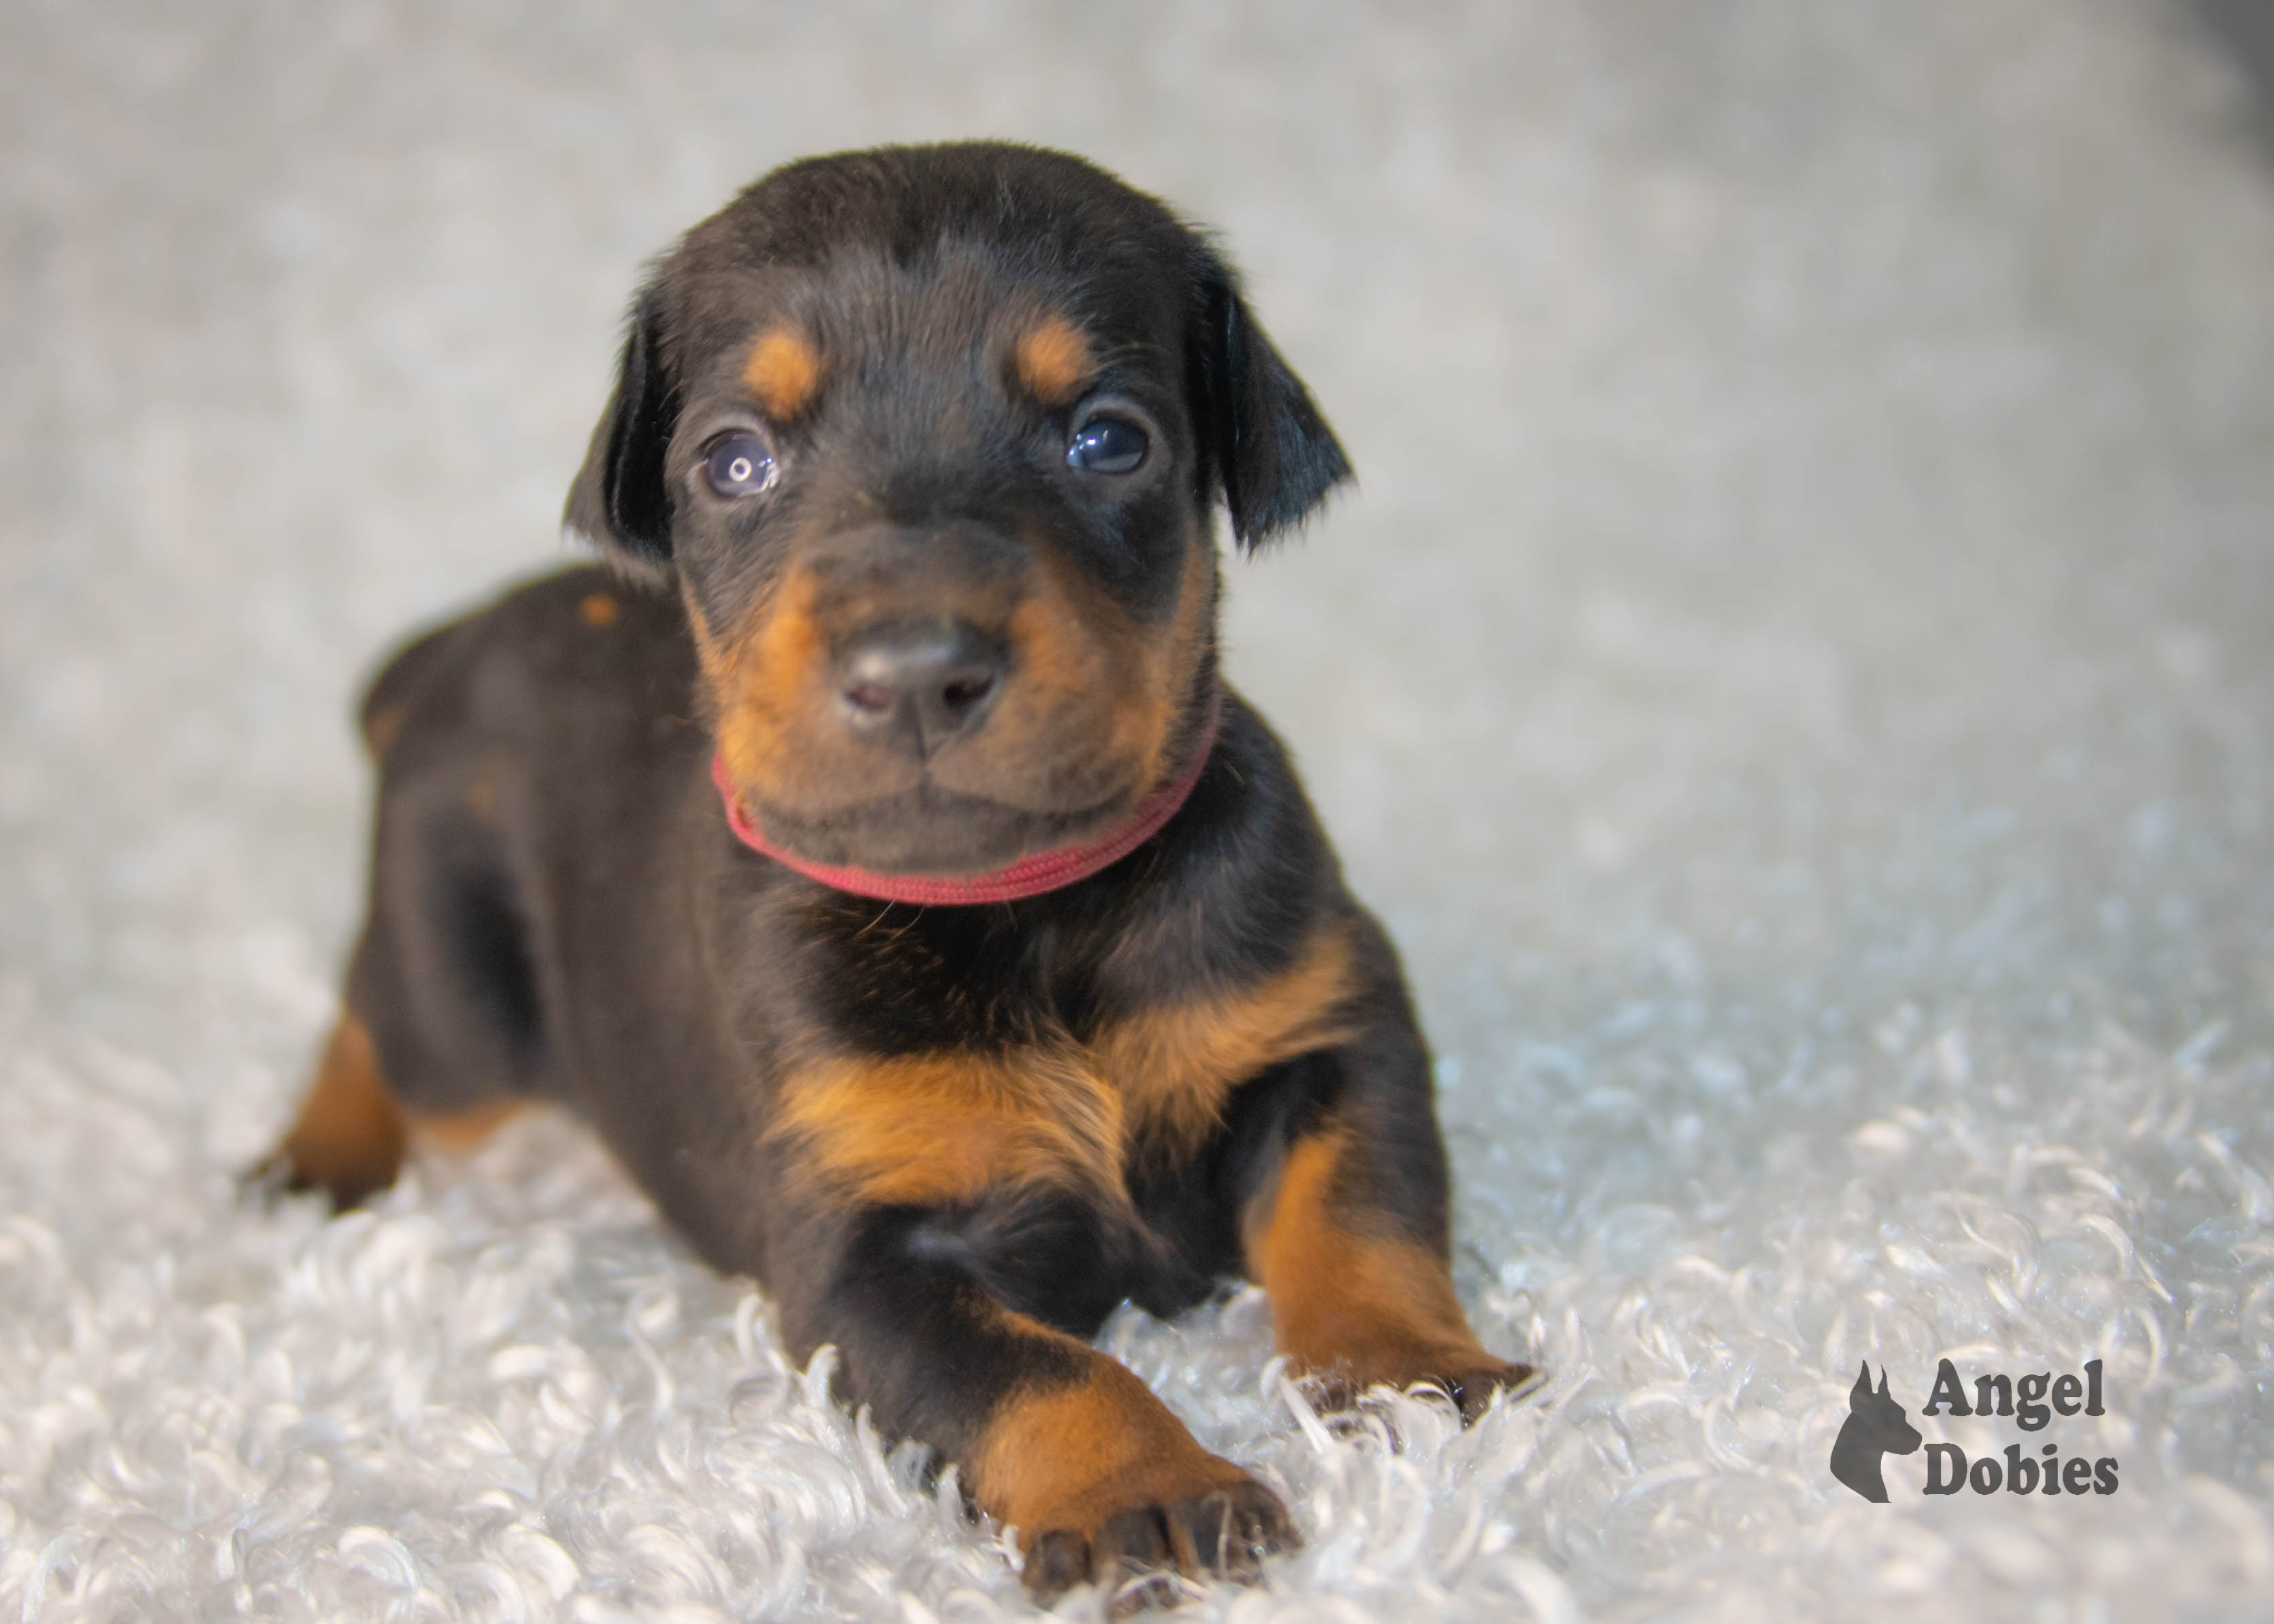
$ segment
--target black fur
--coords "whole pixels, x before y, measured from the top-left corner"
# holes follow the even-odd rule
[[[564,520],[569,527],[595,540],[612,540],[624,553],[643,563],[663,563],[671,557],[670,505],[664,478],[664,457],[678,417],[678,395],[662,363],[661,300],[644,293],[629,317],[612,398],[596,430],[585,475],[574,485]]]
[[[1201,452],[1195,481],[1203,500],[1223,500],[1239,542],[1252,549],[1303,522],[1351,472],[1346,455],[1307,392],[1248,310],[1236,274],[1221,252],[1154,200],[1118,186],[1078,159],[1037,149],[978,142],[947,147],[888,149],[804,161],[772,173],[743,195],[763,210],[727,210],[689,235],[665,272],[642,290],[629,320],[614,389],[565,512],[568,526],[638,565],[671,558],[670,500],[663,470],[681,402],[680,379],[687,355],[715,353],[727,336],[706,314],[674,302],[742,277],[825,267],[851,243],[873,242],[896,262],[910,262],[949,237],[983,244],[1013,259],[1019,270],[1097,289],[1112,287],[1097,272],[1141,259],[1184,284],[1145,289],[1180,320],[1186,403]],[[1123,331],[1159,325],[1163,310],[1131,309],[1126,295],[1119,308],[1092,312]]]
[[[1221,494],[1236,538],[1250,551],[1298,523],[1352,473],[1345,456],[1306,388],[1254,323],[1231,269],[1212,248],[1196,245],[1193,255],[1193,342],[1186,363],[1193,384],[1194,416],[1209,456],[1202,492]]]

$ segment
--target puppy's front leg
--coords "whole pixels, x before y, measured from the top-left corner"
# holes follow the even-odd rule
[[[926,1254],[930,1214],[907,1207],[865,1210],[846,1219],[842,1243],[819,1290],[797,1292],[790,1339],[801,1357],[825,1341],[841,1349],[848,1397],[869,1403],[885,1433],[919,1438],[962,1467],[968,1492],[981,1509],[1019,1530],[1028,1586],[1044,1600],[1092,1578],[1108,1584],[1141,1569],[1172,1569],[1192,1575],[1253,1576],[1260,1554],[1299,1543],[1279,1500],[1237,1466],[1206,1451],[1134,1374],[1086,1342],[1005,1305],[964,1266]]]
[[[1372,1385],[1431,1382],[1449,1392],[1468,1420],[1481,1413],[1495,1391],[1524,1386],[1534,1372],[1486,1351],[1474,1335],[1457,1301],[1449,1270],[1449,1169],[1435,1120],[1427,1057],[1385,943],[1374,935],[1369,957],[1372,984],[1352,1001],[1364,1023],[1350,1041],[1306,1057],[1291,1081],[1284,1109],[1266,1117],[1256,1161],[1261,1171],[1241,1204],[1240,1224],[1247,1269],[1270,1299],[1277,1344],[1299,1370],[1323,1379],[1333,1399],[1344,1402]]]
[[[1399,1387],[1427,1381],[1445,1389],[1469,1420],[1481,1413],[1496,1390],[1523,1385],[1532,1372],[1483,1350],[1469,1327],[1454,1292],[1441,1237],[1417,1232],[1394,1207],[1367,1199],[1367,1186],[1381,1175],[1381,1146],[1344,1118],[1329,1117],[1288,1146],[1274,1190],[1249,1214],[1246,1239],[1251,1273],[1262,1282],[1271,1303],[1277,1344],[1300,1371],[1324,1378],[1331,1398],[1342,1402],[1377,1382]]]

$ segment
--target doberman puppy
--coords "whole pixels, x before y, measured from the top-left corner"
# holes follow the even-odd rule
[[[1448,1177],[1425,1048],[1392,945],[1353,898],[1279,740],[1217,674],[1216,505],[1247,550],[1302,521],[1348,473],[1343,451],[1213,247],[1161,205],[1076,158],[1012,145],[943,145],[817,158],[769,174],[678,243],[636,298],[615,385],[566,511],[609,562],[545,578],[408,645],[377,678],[361,717],[380,776],[368,916],[320,1074],[275,1161],[281,1176],[348,1205],[391,1182],[410,1136],[471,1141],[528,1100],[561,1102],[587,1120],[705,1259],[764,1282],[796,1358],[836,1343],[843,1396],[957,1464],[975,1506],[1021,1531],[1028,1583],[1040,1596],[1150,1568],[1245,1575],[1297,1534],[1272,1493],[1197,1444],[1140,1380],[1088,1341],[1125,1298],[1171,1315],[1242,1274],[1266,1289],[1281,1350],[1343,1396],[1373,1383],[1439,1383],[1470,1416],[1531,1372],[1479,1345],[1448,1275]]]

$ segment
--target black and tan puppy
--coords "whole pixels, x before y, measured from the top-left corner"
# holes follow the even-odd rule
[[[704,1258],[764,1282],[795,1357],[837,1343],[845,1396],[957,1463],[976,1505],[1020,1529],[1038,1592],[1146,1565],[1239,1575],[1295,1533],[1272,1494],[1195,1441],[1139,1380],[1087,1342],[1123,1299],[1170,1315],[1243,1274],[1268,1291],[1281,1349],[1337,1388],[1436,1381],[1470,1412],[1527,1374],[1476,1342],[1448,1277],[1448,1183],[1426,1054],[1392,946],[1352,896],[1278,740],[1217,675],[1216,503],[1249,549],[1302,519],[1347,474],[1342,450],[1209,246],[1157,203],[1074,158],[1005,145],[884,150],[799,162],[769,176],[686,236],[638,298],[617,382],[567,512],[614,563],[545,579],[411,644],[378,678],[363,716],[381,776],[368,919],[348,977],[344,1013],[279,1167],[350,1203],[393,1179],[409,1135],[469,1139],[528,1100],[561,1102],[590,1122]]]

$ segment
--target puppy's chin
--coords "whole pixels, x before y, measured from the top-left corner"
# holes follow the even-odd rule
[[[1103,835],[1134,810],[1134,798],[1124,793],[1088,809],[1073,812],[1036,811],[942,789],[930,783],[819,815],[801,815],[745,791],[745,803],[770,843],[807,862],[892,875],[953,877],[990,872],[1039,851]]]

